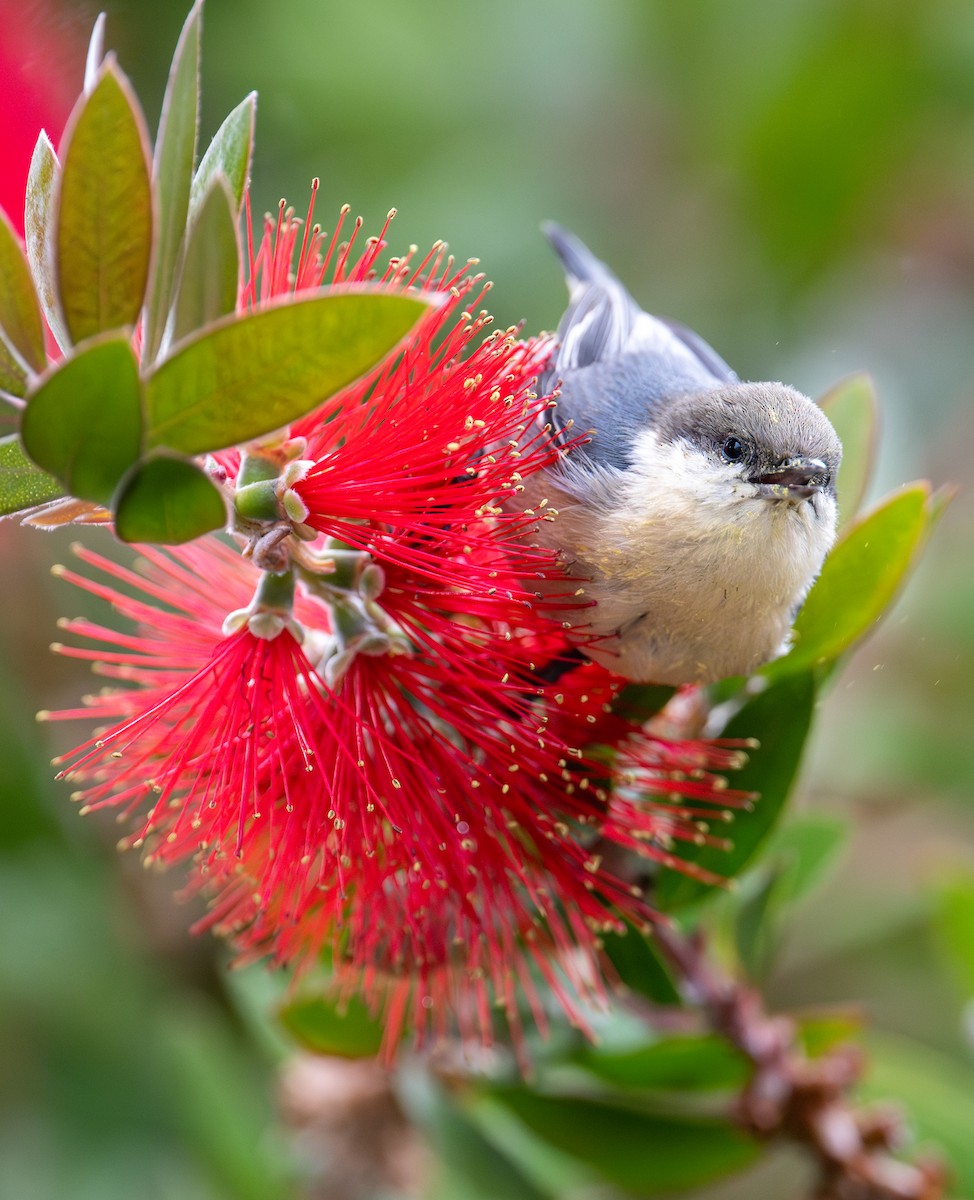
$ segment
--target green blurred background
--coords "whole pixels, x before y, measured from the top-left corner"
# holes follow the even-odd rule
[[[254,209],[274,209],[281,195],[303,210],[312,175],[322,178],[317,217],[327,229],[344,201],[376,232],[393,205],[392,250],[445,238],[459,258],[477,256],[496,285],[491,300],[498,322],[553,329],[565,303],[564,284],[538,223],[552,217],[583,236],[647,307],[697,328],[744,377],[785,379],[814,396],[851,371],[870,371],[881,397],[883,425],[875,494],[924,475],[960,488],[915,580],[884,626],[846,667],[824,702],[795,808],[852,825],[826,881],[789,920],[765,985],[774,1006],[855,1002],[877,1031],[875,1088],[914,1103],[921,1138],[957,1117],[944,1078],[974,1063],[974,843],[972,466],[974,438],[974,6],[960,0],[584,0],[445,3],[433,1],[208,0],[204,25],[204,139],[246,91],[259,91]],[[339,1142],[297,1136],[302,1120],[277,1095],[283,1045],[255,1019],[266,987],[259,971],[228,979],[220,946],[184,934],[190,915],[169,899],[177,880],[148,878],[133,858],[115,856],[113,822],[80,821],[45,764],[70,733],[33,724],[33,710],[71,704],[89,685],[86,672],[47,653],[57,617],[80,612],[80,598],[46,573],[72,539],[0,526],[4,577],[0,653],[0,1195],[3,1200],[174,1198],[395,1197],[336,1162]],[[170,56],[186,11],[185,0],[108,3],[108,35],[155,125]],[[0,1],[0,37],[25,36],[73,70],[80,88],[85,43],[97,4]],[[746,1197],[801,1195],[787,1162],[718,1193]]]

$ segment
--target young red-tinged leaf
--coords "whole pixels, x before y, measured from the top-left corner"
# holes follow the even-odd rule
[[[0,210],[0,325],[10,345],[33,371],[40,372],[46,367],[46,359],[43,322],[38,298],[31,278],[29,266],[16,234],[5,213]]]
[[[933,509],[929,486],[924,483],[911,484],[883,501],[877,508],[854,524],[827,558],[821,574],[805,602],[795,624],[793,649],[784,657],[768,664],[761,673],[773,680],[818,667],[826,667],[872,629],[902,586],[932,525]]]
[[[227,515],[222,494],[206,473],[193,462],[158,452],[136,463],[122,480],[113,503],[116,534],[122,541],[170,545],[181,544],[224,527]]]
[[[0,391],[4,392],[11,396],[22,399],[27,395],[27,372],[7,345],[2,336],[0,336]]]
[[[546,1095],[521,1087],[493,1087],[486,1094],[511,1110],[540,1138],[596,1170],[604,1180],[644,1197],[699,1186],[745,1169],[761,1155],[761,1145],[726,1120],[652,1111],[617,1101],[565,1095]]]
[[[747,702],[731,720],[721,736],[733,739],[755,738],[759,745],[748,751],[748,761],[733,777],[733,788],[758,793],[759,797],[750,810],[736,810],[733,821],[719,831],[732,843],[727,851],[712,845],[680,847],[680,857],[728,880],[743,871],[773,828],[783,808],[796,775],[812,717],[816,687],[811,672],[781,678]],[[683,873],[663,867],[658,876],[655,903],[666,912],[678,908],[721,890]]]
[[[382,1022],[372,1015],[362,1000],[354,996],[340,1003],[325,996],[304,996],[288,1002],[280,1010],[281,1021],[290,1034],[306,1049],[313,1053],[334,1055],[346,1058],[374,1057],[380,1050],[384,1032]]]
[[[426,310],[430,298],[392,294],[363,287],[356,291],[324,292],[225,319],[184,342],[146,381],[147,447],[166,447],[192,455],[240,444],[265,435],[310,412],[332,394],[376,365],[409,331]]]
[[[172,303],[180,251],[183,244],[197,146],[200,104],[200,81],[199,77],[202,0],[197,0],[185,22],[171,65],[155,149],[153,175],[158,192],[157,240],[152,261],[143,340],[143,363],[151,363],[159,351]]]
[[[135,326],[144,298],[152,245],[153,209],[145,119],[128,81],[109,56],[91,93],[79,102],[69,122],[58,202],[57,247],[58,289],[68,331],[76,343],[105,331]]]
[[[841,381],[821,398],[820,405],[835,428],[843,447],[842,461],[837,479],[837,490],[841,528],[855,517],[862,503],[872,472],[877,444],[878,408],[875,386],[870,376],[860,373]]]
[[[70,524],[93,525],[102,525],[112,523],[112,513],[102,506],[86,501],[66,497],[45,504],[35,512],[22,520],[22,524],[50,531]]]
[[[102,504],[108,504],[120,479],[140,455],[142,427],[141,391],[137,361],[127,338],[112,335],[95,341],[42,377],[24,412],[21,433],[26,451],[37,464],[58,479],[72,496]]]
[[[36,466],[24,453],[19,436],[13,435],[0,439],[0,518],[57,498],[63,494],[63,489],[56,479]]]
[[[60,180],[61,168],[52,145],[45,132],[41,131],[33,152],[26,191],[24,221],[27,256],[34,282],[48,325],[60,347],[66,350],[70,342],[59,303],[54,255],[54,242],[56,198]]]
[[[240,250],[237,219],[229,186],[223,173],[217,173],[213,178],[190,228],[177,297],[172,337],[173,344],[180,342],[186,336],[235,311],[239,286]]]
[[[228,115],[210,143],[193,179],[190,202],[190,215],[191,219],[201,204],[213,177],[221,172],[229,182],[237,213],[240,211],[249,177],[254,135],[257,93],[251,93]]]

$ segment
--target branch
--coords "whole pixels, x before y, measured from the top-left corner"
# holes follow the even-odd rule
[[[662,922],[655,930],[656,943],[682,982],[690,1000],[700,1006],[713,1030],[727,1039],[754,1064],[754,1073],[737,1102],[737,1120],[751,1133],[763,1139],[787,1138],[803,1146],[819,1165],[819,1184],[813,1200],[942,1200],[946,1192],[944,1166],[934,1161],[902,1162],[891,1153],[903,1140],[902,1118],[890,1109],[855,1109],[848,1094],[863,1072],[865,1057],[860,1049],[846,1045],[816,1059],[808,1059],[798,1042],[794,1021],[767,1013],[760,992],[721,973],[706,957],[703,936],[688,937]]]

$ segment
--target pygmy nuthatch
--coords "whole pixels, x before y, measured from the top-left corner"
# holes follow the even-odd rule
[[[552,468],[531,478],[524,500],[535,507],[544,497],[558,515],[538,528],[537,542],[556,550],[593,605],[561,614],[582,633],[581,648],[588,657],[633,680],[673,685],[710,682],[732,674],[747,673],[786,650],[792,623],[834,540],[836,523],[835,483],[842,447],[828,419],[811,400],[783,383],[743,383],[709,346],[689,329],[643,312],[615,276],[575,237],[551,223],[544,230],[565,267],[571,300],[558,329],[559,350],[539,383],[543,391],[558,389],[553,421],[572,436],[591,430],[589,440],[564,453]]]

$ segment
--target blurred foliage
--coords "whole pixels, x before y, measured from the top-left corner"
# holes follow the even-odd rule
[[[216,974],[212,947],[187,947],[182,931],[185,912],[168,916],[170,886],[149,888],[130,868],[119,872],[108,832],[75,828],[46,767],[50,752],[23,703],[38,704],[40,691],[51,682],[42,662],[16,700],[7,687],[0,696],[0,804],[0,947],[0,1155],[3,1165],[0,1195],[19,1200],[46,1200],[64,1196],[109,1200],[137,1195],[165,1200],[275,1200],[285,1194],[293,1172],[284,1144],[270,1132],[273,1089],[270,1061],[253,1050]],[[35,597],[35,614],[50,615],[42,598]],[[15,656],[4,637],[4,663]]]
[[[969,752],[974,654],[971,479],[974,288],[974,9],[958,0],[701,0],[689,6],[657,0],[444,6],[431,0],[365,0],[353,7],[302,0],[208,0],[204,26],[204,145],[227,110],[258,89],[254,207],[273,210],[280,194],[302,208],[312,175],[323,178],[317,216],[326,227],[346,200],[373,231],[394,204],[393,247],[447,238],[459,257],[476,254],[498,285],[491,300],[499,322],[553,328],[564,305],[563,281],[537,229],[545,216],[572,226],[621,274],[639,300],[698,329],[746,377],[783,378],[814,395],[854,371],[868,371],[880,396],[883,432],[874,491],[926,475],[961,485],[920,573],[892,617],[822,693],[796,812],[768,834],[764,853],[734,894],[712,897],[706,916],[724,954],[763,980],[770,1004],[785,1009],[856,1003],[869,1017],[872,1066],[863,1094],[906,1104],[921,1142],[945,1144],[953,1161],[957,1196],[974,1194],[970,1146],[974,975],[974,760]],[[110,824],[78,824],[43,766],[52,749],[30,723],[31,709],[71,703],[88,678],[44,650],[65,597],[53,597],[43,567],[65,542],[1,525],[5,602],[0,637],[0,1061],[0,1193],[22,1200],[87,1199],[231,1200],[303,1194],[297,1178],[330,1180],[317,1195],[339,1196],[340,1161],[291,1161],[272,1109],[274,1045],[254,1043],[239,1007],[251,984],[228,988],[217,946],[185,936],[186,912],[171,913],[170,891],[115,854]],[[581,1132],[632,1121],[647,1138],[655,1110],[620,1072],[711,1069],[715,1092],[735,1066],[705,1046],[639,1046],[625,1020],[601,1029],[604,1059],[572,1037],[539,1049],[539,1089],[498,1079],[493,1094],[456,1096],[404,1078],[401,1099],[441,1157],[440,1200],[616,1196],[605,1180],[646,1195],[623,1147],[580,1165]],[[155,124],[185,1],[107,3],[110,39]],[[622,978],[659,1004],[675,999],[660,963],[624,938],[611,950]],[[773,1200],[795,1191],[794,1171],[771,1169],[693,1196]],[[37,39],[85,39],[97,6],[65,0]],[[731,1136],[721,1146],[736,1164],[748,1153]],[[849,1014],[835,1020],[842,1037],[856,1029]],[[683,1114],[686,1129],[714,1115]]]

